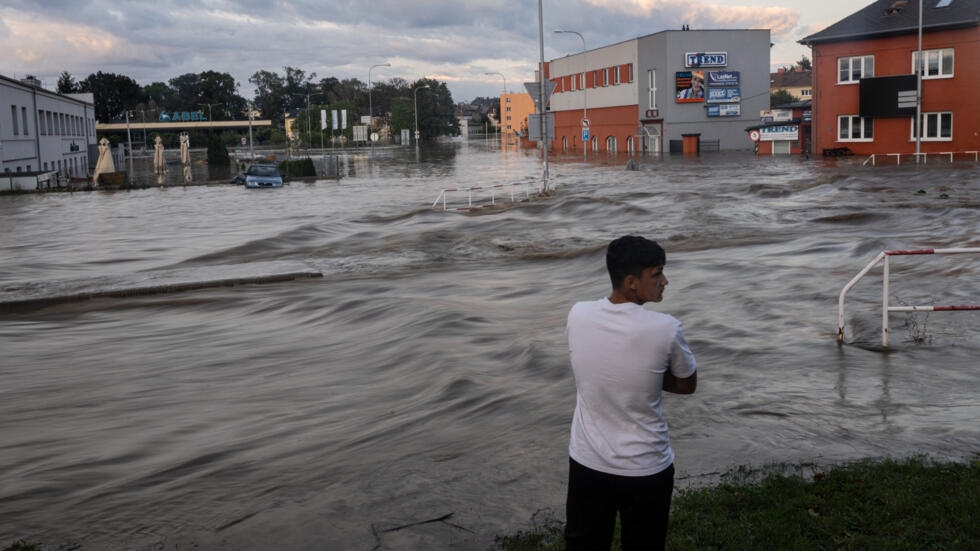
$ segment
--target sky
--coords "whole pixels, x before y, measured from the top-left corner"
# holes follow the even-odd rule
[[[502,91],[524,92],[523,82],[534,80],[534,67],[540,58],[538,2],[533,0],[71,0],[0,0],[0,74],[17,80],[31,75],[41,79],[43,87],[54,90],[63,70],[80,80],[98,71],[129,76],[141,85],[167,81],[182,74],[212,71],[231,74],[239,84],[239,94],[250,99],[255,91],[248,78],[260,69],[285,75],[284,66],[300,69],[317,77],[355,78],[376,83],[398,78],[411,82],[424,77],[446,82],[456,102],[500,95]],[[581,51],[583,42],[573,34],[554,34],[556,28],[578,31],[591,49],[686,25],[693,29],[771,29],[770,70],[792,65],[811,52],[796,41],[823,29],[869,4],[873,0],[774,0],[549,0],[543,0],[544,56],[546,61]]]

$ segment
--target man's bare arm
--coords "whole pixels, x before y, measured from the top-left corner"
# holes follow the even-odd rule
[[[679,394],[693,394],[697,386],[697,372],[693,373],[690,377],[684,378],[678,378],[668,371],[664,375],[662,387],[664,391]]]

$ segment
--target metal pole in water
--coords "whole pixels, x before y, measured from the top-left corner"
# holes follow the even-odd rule
[[[543,37],[543,17],[542,0],[538,0],[539,38],[539,52],[540,56],[539,73],[539,94],[541,110],[540,119],[541,134],[543,153],[543,165],[544,163],[542,192],[548,193],[549,168],[548,152],[549,146],[546,121],[547,111],[545,103],[546,102],[544,52]]]

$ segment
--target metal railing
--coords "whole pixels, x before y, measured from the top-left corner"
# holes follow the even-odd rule
[[[476,208],[484,208],[496,205],[498,193],[506,198],[509,194],[509,201],[513,202],[530,198],[532,187],[537,191],[536,184],[525,182],[517,183],[442,189],[431,208],[437,208],[442,202],[442,210],[453,210],[464,211]],[[448,201],[449,194],[465,194],[465,206],[450,207]],[[477,197],[474,202],[474,193]]]
[[[889,256],[980,253],[980,247],[974,248],[917,249],[913,250],[894,250],[881,252],[843,288],[839,296],[838,313],[838,342],[843,344],[844,336],[844,308],[845,296],[852,287],[878,263],[883,261],[882,321],[882,346],[887,348],[888,326],[888,313],[895,311],[946,311],[969,310],[980,310],[980,305],[908,306],[889,306],[888,298],[889,288]]]
[[[900,165],[903,157],[909,158],[917,164],[926,164],[930,155],[940,158],[948,158],[948,163],[953,163],[956,157],[962,157],[968,160],[972,157],[973,162],[980,160],[980,151],[963,151],[959,152],[914,153],[898,153],[872,154],[862,163],[863,167],[869,164],[876,166],[878,158],[894,159],[896,165]]]

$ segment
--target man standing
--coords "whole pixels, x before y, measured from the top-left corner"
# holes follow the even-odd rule
[[[656,242],[637,236],[623,236],[609,243],[605,260],[613,288],[609,297],[575,304],[568,315],[566,331],[577,393],[569,447],[570,464],[565,527],[566,550],[609,550],[618,512],[621,523],[621,539],[623,551],[664,549],[674,475],[674,453],[669,444],[668,429],[662,410],[662,391],[691,395],[696,389],[696,363],[686,341],[680,321],[670,316],[643,308],[645,302],[661,302],[668,281],[663,272],[665,252]]]

